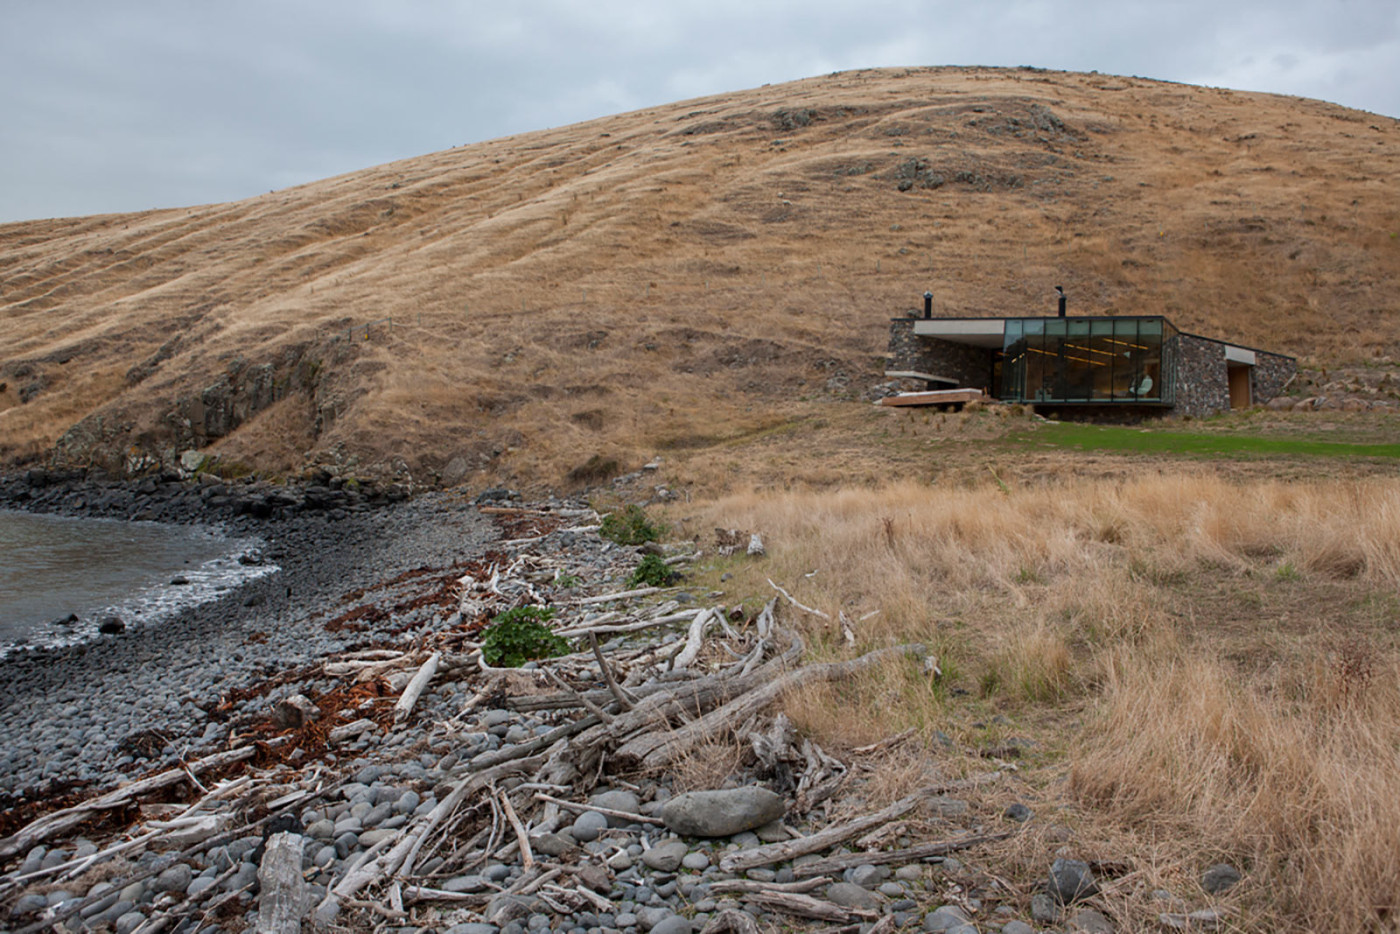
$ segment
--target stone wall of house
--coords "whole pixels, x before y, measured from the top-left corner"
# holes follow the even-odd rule
[[[998,387],[991,387],[993,352],[983,348],[955,343],[936,338],[919,336],[914,333],[916,318],[904,317],[891,320],[887,370],[900,371],[918,371],[953,380],[961,387],[990,389],[995,394]]]
[[[1261,405],[1268,402],[1282,392],[1284,387],[1297,372],[1296,358],[1256,350],[1256,363],[1251,374],[1251,389],[1254,403]]]
[[[1210,415],[1230,409],[1228,369],[1223,342],[1182,333],[1178,338],[1177,355],[1178,360],[1175,413],[1196,416]],[[1251,391],[1253,404],[1264,404],[1277,395],[1296,371],[1296,359],[1287,356],[1255,350],[1256,363],[1251,369]]]
[[[1174,412],[1183,415],[1202,416],[1228,410],[1230,406],[1228,378],[1223,343],[1187,334],[1180,334],[1176,339],[1177,368]]]

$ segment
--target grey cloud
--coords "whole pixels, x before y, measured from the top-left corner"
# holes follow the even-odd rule
[[[450,146],[687,98],[859,67],[932,64],[1039,65],[1314,96],[1382,113],[1400,114],[1400,7],[1389,0],[1122,3],[1103,0],[1009,0],[977,3],[874,0],[862,3],[720,0],[704,5],[601,0],[585,4],[558,0],[521,4],[427,0],[413,4],[360,0],[194,4],[169,0],[132,5],[83,0],[11,5],[0,47],[0,220],[142,208],[230,199]]]

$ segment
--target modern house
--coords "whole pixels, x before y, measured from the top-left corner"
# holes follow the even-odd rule
[[[924,314],[892,319],[886,376],[922,380],[928,389],[974,388],[1000,401],[1024,403],[1065,415],[1139,417],[1172,413],[1199,416],[1265,403],[1285,389],[1297,370],[1295,358],[1179,331],[1167,318],[1159,315],[1111,316],[1066,316],[1063,295],[1057,317],[933,318],[930,297],[926,292]]]

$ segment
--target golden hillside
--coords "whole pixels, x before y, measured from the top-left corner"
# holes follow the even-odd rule
[[[1386,359],[1400,334],[1400,121],[1309,100],[1097,75],[1022,70],[934,68],[843,73],[692,101],[452,149],[230,204],[0,225],[0,455],[7,467],[44,458],[138,468],[197,446],[269,472],[296,472],[315,459],[364,474],[408,473],[415,482],[508,480],[536,488],[556,486],[594,453],[632,467],[658,451],[701,449],[782,423],[811,402],[856,397],[879,381],[888,321],[933,289],[939,314],[1029,314],[1053,308],[1052,285],[1064,284],[1074,313],[1165,313],[1183,328],[1297,355],[1320,365]]]

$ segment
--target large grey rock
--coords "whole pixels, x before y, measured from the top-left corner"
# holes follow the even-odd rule
[[[1002,930],[1002,934],[1035,934],[1035,930],[1032,926],[1021,920],[1012,920],[1003,925]]]
[[[1237,884],[1242,878],[1240,872],[1229,864],[1219,863],[1208,868],[1203,875],[1202,885],[1206,892],[1213,894],[1220,894]]]
[[[634,793],[624,790],[610,790],[595,795],[590,798],[590,803],[603,808],[635,814],[639,812],[640,804],[639,799]],[[631,821],[621,818],[608,816],[608,825],[613,828],[626,826]]]
[[[854,868],[851,872],[849,881],[868,889],[874,889],[890,874],[887,867],[868,864],[863,864]]]
[[[1063,858],[1056,858],[1050,868],[1047,892],[1060,903],[1067,904],[1094,895],[1099,891],[1093,874],[1087,862]]]
[[[683,841],[674,840],[664,842],[654,846],[643,854],[642,860],[645,865],[655,870],[666,872],[673,872],[679,868],[688,851],[688,847]]]
[[[546,833],[531,840],[531,845],[534,850],[545,855],[558,858],[569,854],[577,850],[576,846],[568,840],[558,834]]]
[[[656,907],[642,907],[637,909],[635,913],[638,920],[638,924],[643,930],[650,931],[661,925],[670,918],[675,917],[674,913],[670,908]]]
[[[968,923],[969,919],[964,911],[956,906],[945,905],[926,915],[923,922],[923,930],[929,934],[941,934]]]
[[[651,929],[651,934],[692,934],[694,927],[690,920],[682,916],[673,914],[654,925]]]
[[[1060,917],[1060,911],[1058,905],[1052,897],[1044,893],[1037,893],[1032,896],[1031,905],[1032,919],[1041,924],[1050,924],[1057,923]]]
[[[869,891],[856,884],[847,882],[837,882],[827,886],[826,893],[828,899],[838,905],[848,908],[871,910],[878,909],[880,905],[879,899]]]
[[[1101,913],[1093,909],[1081,908],[1074,913],[1069,922],[1068,929],[1075,934],[1115,934],[1115,929],[1111,922]]]
[[[321,713],[320,709],[308,698],[301,694],[295,694],[276,703],[273,712],[274,719],[282,728],[299,728],[318,719]]]
[[[660,816],[669,830],[680,835],[707,837],[729,836],[753,829],[781,818],[785,812],[785,804],[782,798],[768,789],[757,786],[748,786],[735,789],[689,792],[673,797],[661,809]]]
[[[474,893],[484,891],[488,886],[486,880],[478,875],[466,875],[452,878],[443,883],[441,887],[445,891],[456,893]]]
[[[479,922],[464,922],[452,926],[446,929],[445,934],[497,934],[499,929],[494,925],[487,924]]]
[[[48,906],[48,899],[42,894],[29,893],[20,897],[11,910],[11,916],[16,917],[30,914],[42,910]]]

